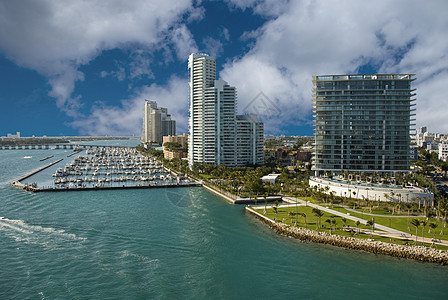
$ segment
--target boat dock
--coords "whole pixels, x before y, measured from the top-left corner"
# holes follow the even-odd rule
[[[137,152],[135,148],[125,147],[100,147],[87,149],[85,155],[79,155],[74,157],[72,161],[57,169],[52,176],[54,177],[53,183],[40,186],[36,183],[31,183],[23,182],[24,180],[57,163],[63,160],[63,158],[32,172],[14,181],[10,185],[29,191],[38,192],[75,191],[92,190],[125,189],[164,188],[181,187],[202,186],[202,184],[186,177],[175,174],[168,170],[158,161],[150,157],[144,156]],[[74,154],[78,154],[79,149],[76,149]]]
[[[198,187],[203,186],[199,183],[195,182],[184,182],[186,183],[169,184],[169,183],[165,184],[161,184],[137,185],[110,186],[105,186],[83,187],[76,187],[54,188],[33,188],[27,190],[37,192],[59,192],[78,191],[82,191],[105,190],[109,190],[132,189],[137,189],[160,188],[167,188],[190,187]]]

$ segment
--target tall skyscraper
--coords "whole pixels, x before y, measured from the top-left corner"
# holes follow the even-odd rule
[[[150,101],[146,100],[144,104],[143,113],[143,126],[142,137],[141,141],[143,145],[156,144],[161,144],[162,142],[163,136],[174,135],[176,134],[176,125],[175,120],[171,120],[171,115],[168,114],[167,108],[158,108],[156,101]]]
[[[258,152],[245,153],[244,156],[252,157],[257,156],[256,159],[247,160],[239,159],[238,153],[259,149],[260,146],[252,147],[240,148],[237,142],[238,132],[236,110],[237,112],[236,88],[231,86],[226,82],[222,80],[216,80],[216,64],[214,58],[205,53],[194,53],[190,55],[188,63],[189,73],[190,96],[189,123],[189,142],[188,157],[190,167],[195,162],[217,165],[235,166],[238,165],[253,164],[252,161],[263,164],[263,153],[259,156]],[[263,131],[263,127],[258,125],[257,128]],[[259,139],[254,139],[257,143],[261,143]],[[264,141],[261,141],[262,148]]]
[[[313,169],[317,175],[328,171],[335,172],[342,170],[373,172],[383,173],[406,172],[410,170],[410,134],[414,113],[413,103],[415,94],[410,84],[415,79],[412,74],[380,74],[376,75],[343,75],[313,76],[313,87],[315,130],[315,151],[313,157]]]

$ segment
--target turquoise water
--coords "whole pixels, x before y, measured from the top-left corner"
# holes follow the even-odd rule
[[[13,151],[0,151],[0,171],[0,299],[246,299],[261,298],[308,299],[312,298],[351,299],[357,298],[444,299],[448,292],[448,267],[421,263],[326,246],[303,243],[277,235],[246,213],[243,206],[228,205],[225,201],[201,188],[159,189],[44,193],[34,194],[7,186],[8,182],[51,161],[39,162],[40,158],[55,154],[57,150],[17,150]]]

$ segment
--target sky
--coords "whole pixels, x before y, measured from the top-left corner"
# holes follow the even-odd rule
[[[312,75],[392,73],[416,74],[416,115],[415,128],[427,125],[430,132],[448,133],[448,0],[382,0],[370,1],[348,0],[305,1],[271,0],[228,0],[224,1],[176,0],[112,0],[106,1],[0,0],[0,136],[20,131],[22,136],[119,135],[141,135],[144,99],[155,100],[160,107],[166,107],[177,123],[177,134],[188,132],[188,55],[193,52],[205,52],[217,58],[217,77],[238,88],[238,113],[258,113],[265,124],[265,134],[312,135]]]

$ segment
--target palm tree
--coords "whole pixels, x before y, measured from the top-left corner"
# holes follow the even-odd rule
[[[371,230],[370,238],[371,236],[372,238],[373,232],[373,228],[374,224],[373,220],[368,220],[366,223],[366,225],[370,226]]]
[[[417,219],[413,219],[410,221],[411,225],[412,225],[416,227],[416,239],[415,244],[417,245],[418,242],[417,237],[418,232],[418,228],[420,225],[420,221]]]
[[[358,230],[357,231],[358,236],[360,232],[360,230],[359,225],[360,227],[360,222],[358,219],[355,223],[356,226]]]
[[[429,226],[432,230],[433,228],[433,233],[432,246],[434,246],[435,240],[435,235],[436,231],[435,230],[438,226],[438,224],[434,222],[430,222],[432,223],[429,223]]]
[[[291,211],[290,210],[288,214],[291,219],[291,225],[293,221],[293,217],[295,216],[295,213]]]
[[[277,204],[274,204],[272,207],[274,211],[275,215],[275,222],[277,222],[277,218],[278,210]]]
[[[342,222],[344,223],[344,228],[346,225],[347,219],[346,218],[342,218]]]
[[[330,236],[332,233],[331,220],[330,219],[326,219],[325,222],[329,224],[330,232]]]
[[[299,213],[303,218],[304,216],[305,225],[306,230],[307,228],[306,214],[302,212],[303,213]]]
[[[424,231],[425,227],[428,223],[428,221],[426,220],[421,220],[420,223],[422,226],[422,241],[424,244]]]
[[[297,219],[298,217],[298,213],[299,215],[298,210],[298,198],[297,198],[298,196],[297,191],[294,195],[296,199],[295,198],[296,214],[296,219],[295,226],[297,226],[298,219]]]
[[[266,194],[264,195],[263,196],[263,197],[265,201],[264,214],[268,213],[267,212],[266,208],[267,210],[267,198]]]
[[[316,208],[313,208],[312,211],[314,215],[318,218],[317,225],[317,232],[319,232],[320,222],[321,217],[324,215],[323,212]]]
[[[332,219],[331,222],[333,226],[334,230],[335,232],[336,230],[336,226],[335,228],[336,222],[336,220],[334,219]]]

